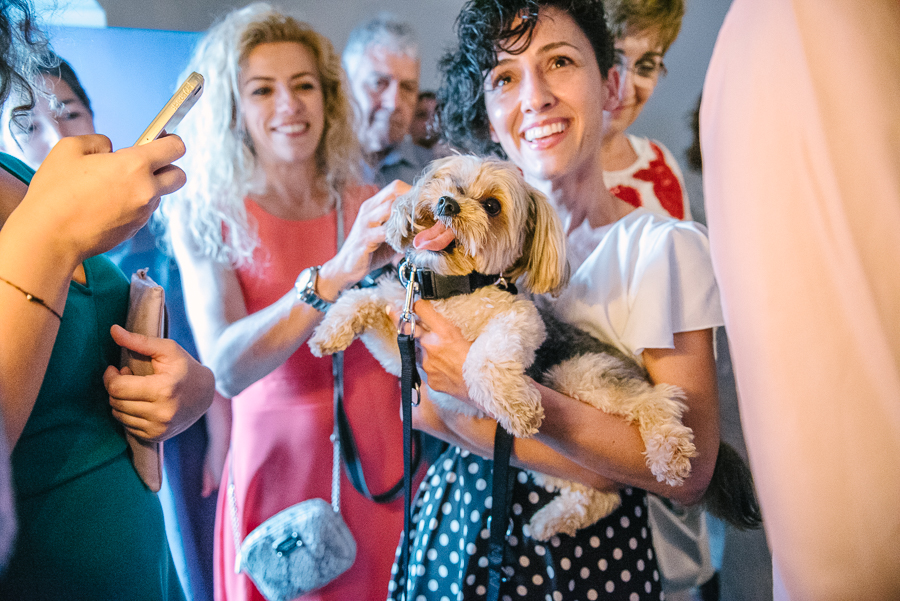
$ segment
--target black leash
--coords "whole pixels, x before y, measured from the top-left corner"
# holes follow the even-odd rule
[[[337,353],[333,356],[341,363],[334,363],[333,371],[335,378],[335,398],[334,417],[337,427],[340,444],[341,453],[346,473],[352,485],[358,493],[377,504],[387,504],[393,502],[403,494],[404,478],[402,477],[391,487],[385,492],[378,494],[373,494],[367,485],[354,435],[343,405],[343,380],[338,378],[338,370],[343,374],[343,353]],[[352,288],[367,288],[375,286],[379,278],[395,269],[393,265],[389,263],[384,266],[371,272],[356,284]],[[415,430],[412,434],[413,453],[412,460],[412,474],[417,471],[421,462],[421,442],[419,432]]]
[[[510,469],[510,459],[514,436],[498,424],[495,432],[492,483],[492,506],[488,557],[489,565],[489,576],[487,601],[497,601],[499,597],[499,591],[501,583],[507,580],[502,571],[502,565],[507,543],[507,535],[512,487],[510,480],[512,473]]]
[[[404,590],[402,598],[407,600],[410,583],[410,539],[412,535],[411,511],[413,466],[412,453],[412,406],[419,403],[418,392],[421,382],[416,365],[415,350],[415,316],[412,311],[414,297],[417,287],[415,278],[416,266],[409,266],[410,279],[405,283],[407,291],[405,306],[401,316],[398,334],[398,343],[401,360],[401,397],[403,421],[404,487],[404,528],[401,540],[402,547],[398,573],[406,573]],[[415,399],[412,397],[415,390]]]
[[[336,399],[335,408],[335,420],[338,426],[341,454],[344,461],[345,472],[354,488],[362,495],[372,501],[379,504],[388,504],[401,497],[404,490],[404,477],[400,478],[393,486],[383,493],[373,494],[367,485],[353,432],[343,406],[343,395]],[[412,431],[412,457],[411,466],[412,474],[416,473],[421,463],[421,443],[418,431]],[[335,356],[343,353],[335,353]]]
[[[429,290],[429,298],[441,298],[468,293],[480,287],[496,285],[515,294],[515,286],[498,275],[485,275],[474,272],[466,276],[438,276],[429,270],[420,270],[404,259],[398,270],[401,282],[407,288],[406,300],[398,334],[398,343],[401,360],[401,387],[404,430],[404,488],[405,510],[401,554],[398,573],[406,573],[405,586],[402,598],[409,601],[410,567],[412,452],[411,448],[412,438],[411,415],[413,403],[418,404],[418,391],[421,381],[416,367],[415,346],[415,316],[412,311],[414,296],[424,288]],[[492,514],[489,545],[489,581],[487,601],[498,601],[500,584],[507,580],[502,571],[502,567],[506,544],[512,486],[511,481],[510,458],[514,437],[498,424],[495,437],[492,484]]]

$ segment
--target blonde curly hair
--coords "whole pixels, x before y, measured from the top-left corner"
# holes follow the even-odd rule
[[[164,199],[160,214],[163,226],[175,215],[187,226],[199,251],[214,261],[234,266],[249,265],[259,242],[255,225],[248,217],[244,203],[246,195],[258,188],[262,174],[249,137],[244,126],[240,104],[239,79],[241,66],[253,50],[261,44],[276,42],[298,42],[312,52],[320,75],[325,117],[324,130],[316,152],[320,177],[336,206],[346,186],[359,180],[362,154],[353,128],[353,112],[347,92],[348,88],[340,60],[330,41],[307,24],[285,15],[266,3],[255,3],[228,14],[208,31],[197,46],[182,78],[195,70],[206,78],[203,95],[176,131],[184,140],[188,151],[180,164],[187,174],[187,184],[178,192]]]

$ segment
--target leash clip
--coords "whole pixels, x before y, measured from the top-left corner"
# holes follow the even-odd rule
[[[418,285],[416,279],[416,273],[417,269],[415,265],[404,259],[400,264],[398,268],[398,275],[401,282],[406,288],[406,296],[403,311],[400,317],[400,321],[398,331],[399,336],[404,334],[404,324],[409,324],[409,336],[414,337],[415,333],[416,319],[413,309],[415,294],[418,289]]]

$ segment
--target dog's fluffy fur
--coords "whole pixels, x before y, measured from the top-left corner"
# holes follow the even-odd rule
[[[675,386],[650,384],[645,372],[629,357],[572,326],[540,313],[527,296],[517,296],[491,285],[464,296],[434,301],[434,308],[461,329],[472,346],[462,369],[471,400],[485,413],[518,437],[527,437],[538,431],[543,415],[539,394],[528,376],[574,398],[637,424],[645,443],[647,464],[657,479],[678,486],[690,472],[690,457],[696,456],[692,431],[680,422],[685,407],[682,391]],[[498,274],[533,293],[556,293],[567,281],[564,232],[555,211],[542,194],[526,183],[515,165],[502,161],[465,156],[453,156],[433,162],[411,191],[396,200],[386,226],[387,242],[418,267],[430,269],[441,275]],[[392,307],[399,315],[406,293],[396,278],[383,278],[375,288],[349,290],[334,304],[308,343],[317,357],[345,349],[358,335],[389,373],[400,375],[400,360],[396,340],[396,327],[385,308]],[[560,494],[534,516],[530,524],[531,537],[544,541],[560,531],[571,535],[612,512],[620,503],[619,494],[601,492],[579,484],[532,472],[537,484],[560,489]],[[478,414],[469,405],[429,389],[430,399],[466,414]]]

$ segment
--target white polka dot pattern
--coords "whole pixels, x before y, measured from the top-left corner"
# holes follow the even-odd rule
[[[658,570],[646,522],[646,500],[644,491],[628,489],[622,491],[622,505],[611,515],[574,536],[558,535],[543,543],[530,538],[527,525],[534,513],[546,505],[556,494],[535,485],[526,472],[511,468],[514,475],[509,529],[507,533],[500,598],[512,601],[543,599],[554,601],[612,600],[622,601],[662,599]],[[489,573],[487,556],[492,500],[490,492],[492,462],[451,446],[432,467],[416,498],[412,542],[413,569],[407,598],[417,601],[480,601],[486,598]],[[406,574],[397,573],[395,565],[389,590],[389,600],[400,600],[407,583]]]

